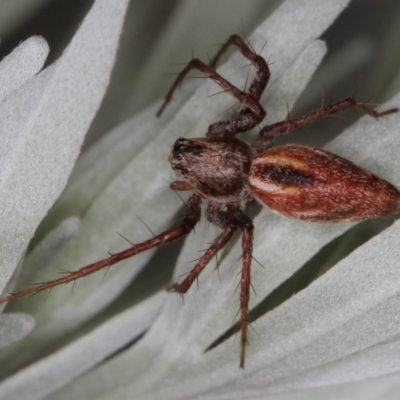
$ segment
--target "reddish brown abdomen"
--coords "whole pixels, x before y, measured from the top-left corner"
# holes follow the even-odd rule
[[[400,201],[400,194],[395,186],[347,160],[329,152],[311,147],[295,145],[286,145],[272,148],[260,154],[254,159],[250,169],[249,184],[254,197],[264,205],[279,213],[287,216],[309,221],[322,222],[342,222],[369,219],[391,214],[399,211]]]

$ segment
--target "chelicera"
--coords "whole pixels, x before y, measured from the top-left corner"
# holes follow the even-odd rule
[[[237,138],[237,134],[248,131],[262,122],[266,113],[259,101],[271,77],[267,61],[255,52],[247,42],[237,35],[232,35],[221,48],[209,66],[198,59],[192,59],[177,77],[157,115],[161,115],[177,87],[191,69],[198,70],[213,80],[224,90],[239,100],[240,106],[232,118],[209,125],[205,138],[178,138],[172,146],[168,160],[178,179],[169,185],[175,191],[193,191],[187,202],[187,208],[184,218],[179,224],[152,238],[62,277],[4,297],[0,303],[37,293],[61,284],[71,282],[142,252],[171,242],[189,234],[200,220],[202,203],[206,203],[205,218],[222,230],[182,282],[174,284],[171,290],[182,294],[186,293],[202,271],[216,254],[224,248],[238,230],[242,231],[242,266],[240,282],[240,322],[241,342],[240,367],[244,368],[247,339],[254,227],[252,220],[244,213],[243,208],[256,200],[264,206],[283,215],[307,221],[322,222],[345,222],[369,219],[400,212],[400,193],[395,186],[347,160],[324,150],[298,145],[271,146],[275,137],[350,108],[358,109],[376,118],[396,112],[394,108],[379,113],[367,105],[352,98],[347,98],[294,119],[290,119],[260,128],[257,148]],[[256,70],[255,77],[247,90],[238,89],[215,71],[215,64],[230,45],[236,46],[244,57],[251,61]]]

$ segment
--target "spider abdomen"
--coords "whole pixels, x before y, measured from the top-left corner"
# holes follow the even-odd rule
[[[249,175],[249,183],[253,196],[262,204],[281,214],[303,220],[318,222],[342,222],[369,219],[391,214],[400,210],[400,193],[395,186],[349,161],[330,152],[306,146],[294,145],[273,147],[260,154],[253,160]]]

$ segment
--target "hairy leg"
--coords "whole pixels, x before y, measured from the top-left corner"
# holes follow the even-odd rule
[[[221,47],[210,63],[211,68],[215,69],[218,61],[223,54],[227,51],[230,46],[236,46],[244,57],[251,61],[251,62],[256,69],[256,73],[253,81],[248,89],[248,93],[258,100],[260,99],[267,85],[271,75],[268,64],[264,58],[257,54],[251,46],[240,36],[236,34],[230,36],[226,42]]]
[[[254,226],[251,220],[243,214],[244,218],[242,218],[242,229],[243,233],[242,238],[242,266],[240,286],[240,301],[241,323],[241,345],[240,364],[240,368],[244,368],[246,347],[248,342],[247,338],[248,326],[249,303],[250,297],[251,275],[251,267],[253,248]]]
[[[178,226],[171,228],[153,238],[138,244],[133,245],[127,249],[118,253],[114,254],[109,257],[86,266],[57,279],[46,282],[22,291],[10,294],[0,300],[0,304],[29,295],[35,294],[59,285],[71,282],[105,268],[116,264],[123,260],[131,257],[147,250],[167,244],[184,236],[190,232],[200,220],[201,212],[201,198],[194,193],[189,199],[187,203],[188,207],[185,216],[182,221]]]
[[[197,278],[214,256],[227,245],[233,236],[237,229],[241,229],[243,234],[242,237],[242,266],[240,286],[241,342],[240,367],[244,369],[245,361],[245,356],[247,341],[248,323],[251,277],[251,267],[253,247],[253,238],[254,226],[250,218],[241,210],[235,205],[232,206],[228,205],[226,210],[222,210],[222,204],[210,202],[206,212],[206,218],[211,222],[221,227],[223,230],[216,238],[194,267],[182,282],[171,287],[171,291],[177,292],[181,294],[186,293]]]
[[[210,202],[206,211],[206,218],[212,223],[221,227],[224,230],[215,238],[213,242],[186,277],[181,283],[176,283],[171,286],[170,290],[182,294],[186,293],[197,278],[212,259],[221,250],[227,245],[237,230],[238,226],[233,220],[231,222],[227,211],[221,211],[221,204],[214,203]]]
[[[349,109],[358,109],[375,118],[379,118],[398,111],[397,108],[386,110],[382,112],[378,112],[371,108],[365,103],[359,102],[354,98],[350,97],[321,108],[294,119],[290,119],[263,127],[259,135],[259,142],[262,147],[265,148],[270,146],[276,136],[289,133],[295,129],[300,128],[316,121],[330,117],[339,112]]]
[[[229,120],[217,122],[209,126],[207,136],[233,135],[250,130],[264,119],[266,112],[260,104],[259,100],[270,78],[270,71],[267,63],[264,58],[255,53],[253,49],[238,35],[232,35],[217,54],[211,63],[214,65],[221,55],[229,46],[233,45],[237,46],[242,55],[251,61],[256,68],[256,73],[254,79],[249,88],[248,92],[241,90],[229,82],[218,73],[214,69],[198,59],[192,59],[179,74],[168,92],[162,105],[156,115],[160,116],[169,102],[171,101],[173,93],[189,72],[193,69],[199,70],[218,84],[223,90],[239,100],[241,106],[235,116]]]

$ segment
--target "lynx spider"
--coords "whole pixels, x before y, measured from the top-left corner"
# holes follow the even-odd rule
[[[257,200],[262,204],[282,214],[304,220],[322,222],[336,222],[362,220],[399,212],[400,194],[393,185],[344,159],[331,153],[310,147],[294,145],[271,147],[275,137],[350,108],[358,109],[376,118],[395,113],[397,109],[378,112],[350,97],[301,116],[265,126],[260,130],[257,149],[236,137],[239,133],[248,131],[262,122],[267,113],[259,102],[270,78],[269,66],[265,59],[254,51],[248,43],[238,35],[232,35],[219,50],[209,66],[198,59],[192,59],[176,78],[157,114],[161,115],[176,89],[190,70],[196,69],[217,83],[223,90],[239,100],[240,106],[232,118],[209,125],[206,137],[190,139],[179,138],[171,147],[171,152],[168,159],[178,179],[171,183],[171,189],[178,191],[194,190],[187,202],[187,209],[183,220],[177,225],[148,240],[56,279],[4,297],[0,303],[37,293],[61,284],[71,282],[145,251],[171,242],[189,234],[200,220],[202,203],[207,202],[205,214],[207,220],[223,229],[182,282],[173,285],[171,290],[182,294],[186,293],[202,271],[216,254],[224,248],[238,230],[242,231],[242,266],[240,282],[240,322],[241,342],[240,367],[244,369],[248,330],[248,322],[254,230],[253,221],[243,212],[242,207]],[[215,67],[222,54],[232,45],[237,47],[242,55],[252,63],[256,70],[254,78],[246,92],[233,85],[216,72]],[[309,201],[313,196],[319,196],[312,208]],[[347,208],[342,207],[343,196],[348,201]],[[338,183],[345,193],[335,192]],[[377,192],[381,200],[375,199]]]

